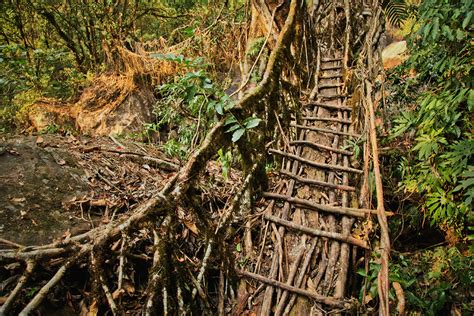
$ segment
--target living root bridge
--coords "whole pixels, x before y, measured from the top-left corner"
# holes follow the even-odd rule
[[[67,237],[47,245],[0,250],[0,263],[25,262],[27,266],[19,283],[10,293],[7,302],[2,306],[1,315],[13,310],[25,315],[38,309],[54,287],[59,286],[72,267],[90,267],[90,280],[86,283],[92,295],[83,301],[91,314],[99,310],[109,310],[115,315],[125,313],[127,306],[136,302],[126,295],[127,288],[124,284],[130,280],[130,273],[140,273],[133,262],[140,259],[146,267],[145,284],[136,284],[143,299],[143,314],[150,315],[155,313],[170,314],[188,314],[192,311],[201,311],[215,312],[218,305],[218,314],[224,314],[224,309],[233,299],[234,292],[229,281],[233,274],[232,257],[225,242],[231,238],[229,227],[237,218],[244,197],[257,183],[255,176],[261,174],[264,167],[265,158],[262,154],[264,147],[258,147],[249,155],[242,154],[254,162],[246,161],[244,167],[246,171],[240,191],[233,193],[234,198],[225,208],[204,210],[212,205],[200,199],[201,177],[208,163],[217,153],[219,148],[229,148],[231,135],[224,131],[224,117],[210,131],[200,146],[189,158],[186,164],[172,177],[161,191],[120,218],[112,218],[108,224],[100,226],[80,235]],[[297,1],[293,0],[289,6],[289,13],[274,49],[270,55],[263,80],[240,101],[233,112],[237,118],[246,117],[259,105],[257,116],[269,110],[265,106],[270,95],[276,95],[283,61],[294,29]],[[42,266],[56,267],[60,265],[52,274],[50,278],[24,307],[15,305],[21,291],[33,281],[32,274]],[[195,219],[198,232],[193,243],[178,240],[184,234],[182,220],[178,217],[180,210],[185,210],[185,215]],[[212,296],[208,288],[214,284],[206,276],[217,269],[221,270],[219,281],[219,296]],[[243,137],[238,146],[242,149],[249,145]],[[262,124],[259,133],[265,133],[266,125]],[[278,112],[278,108],[272,108],[271,113]],[[167,168],[176,168],[168,163]]]

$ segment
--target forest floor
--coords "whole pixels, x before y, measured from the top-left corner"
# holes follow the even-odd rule
[[[0,228],[0,238],[25,246],[45,244],[60,238],[85,232],[99,225],[108,223],[111,219],[125,213],[136,204],[144,201],[160,190],[179,167],[179,161],[169,158],[153,146],[103,137],[92,138],[84,136],[40,135],[3,137],[0,147],[0,213],[3,219]]]

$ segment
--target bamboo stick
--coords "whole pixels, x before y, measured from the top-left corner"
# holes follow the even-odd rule
[[[335,122],[345,124],[350,124],[353,123],[349,120],[345,120],[336,118],[328,117],[315,117],[307,116],[301,118],[302,120],[313,121],[320,121]]]

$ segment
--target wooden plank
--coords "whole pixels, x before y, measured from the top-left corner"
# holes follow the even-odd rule
[[[320,98],[327,99],[331,99],[344,98],[351,97],[351,95],[343,94],[336,94],[328,95],[318,94],[319,99]]]
[[[318,117],[304,116],[300,119],[304,120],[313,121],[320,121],[335,122],[345,124],[350,124],[353,123],[349,120],[345,120],[337,118],[331,117]]]
[[[300,207],[330,213],[362,218],[366,217],[368,214],[373,215],[377,214],[376,210],[367,209],[359,208],[354,208],[338,206],[338,207],[321,204],[306,200],[269,192],[265,192],[261,195],[266,198],[282,200],[287,202],[292,203]],[[394,214],[391,212],[385,212],[387,216],[391,216]]]
[[[331,79],[342,78],[342,73],[335,73],[337,74],[332,74],[321,76],[320,75],[319,79]]]
[[[332,239],[347,243],[352,244],[365,249],[369,249],[367,242],[355,238],[350,235],[343,235],[339,233],[319,230],[308,227],[291,222],[272,215],[264,215],[264,218],[268,220],[287,227],[310,235]]]
[[[342,57],[332,57],[330,58],[321,58],[321,61],[324,62],[331,62],[342,61]]]
[[[355,187],[350,186],[346,185],[342,185],[334,184],[327,182],[311,179],[306,178],[295,175],[283,169],[281,170],[280,171],[280,175],[281,174],[296,180],[298,182],[310,185],[325,187],[341,190],[346,191],[355,191]]]
[[[328,104],[324,102],[308,102],[302,105],[307,106],[318,106],[326,108],[331,109],[342,111],[352,111],[352,107],[345,106],[341,106],[330,104]]]
[[[349,151],[324,145],[323,145],[309,141],[303,141],[292,141],[291,140],[290,145],[299,145],[311,147],[318,149],[326,150],[331,152],[335,152],[341,154],[350,156],[354,154],[353,153]]]
[[[321,67],[322,72],[323,71],[336,70],[342,69],[342,66],[341,65],[337,65],[335,66],[331,66]]]
[[[302,296],[305,296],[325,305],[331,306],[348,309],[352,309],[352,305],[348,302],[340,299],[335,299],[331,297],[322,296],[314,292],[295,287],[282,282],[277,281],[257,274],[245,271],[238,269],[236,269],[237,274],[243,277],[251,278],[253,279],[271,286],[277,287]]]
[[[321,128],[317,127],[300,125],[299,124],[291,123],[292,128],[293,127],[297,127],[297,128],[309,130],[324,133],[329,133],[338,135],[349,136],[357,138],[362,137],[360,136],[362,135],[345,132],[328,129]]]
[[[297,160],[311,166],[319,168],[335,170],[339,171],[357,173],[362,175],[363,171],[358,169],[336,165],[315,162],[310,160],[305,159],[296,155],[287,153],[277,150],[273,149],[269,149],[270,154],[271,153],[276,154],[287,157],[292,159]]]
[[[326,84],[322,84],[318,86],[319,89],[336,88],[341,87],[345,84],[341,83],[330,83]]]

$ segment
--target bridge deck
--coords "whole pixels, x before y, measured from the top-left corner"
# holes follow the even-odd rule
[[[355,233],[355,223],[375,211],[358,208],[356,189],[359,185],[360,171],[356,163],[350,164],[357,159],[347,145],[360,139],[351,123],[351,108],[346,105],[345,87],[342,78],[342,60],[337,55],[323,58],[318,76],[316,100],[304,103],[300,116],[291,123],[293,132],[284,150],[269,149],[269,153],[283,163],[279,175],[283,181],[270,192],[265,193],[265,209],[262,219],[263,223],[259,243],[261,247],[246,269],[238,272],[255,286],[253,294],[249,295],[249,308],[261,315],[286,315],[292,310],[298,314],[306,314],[305,307],[312,306],[322,311],[351,308],[354,301],[346,291],[351,280],[347,277],[353,272],[358,248],[369,248],[367,240]],[[296,300],[308,303],[295,305]]]

